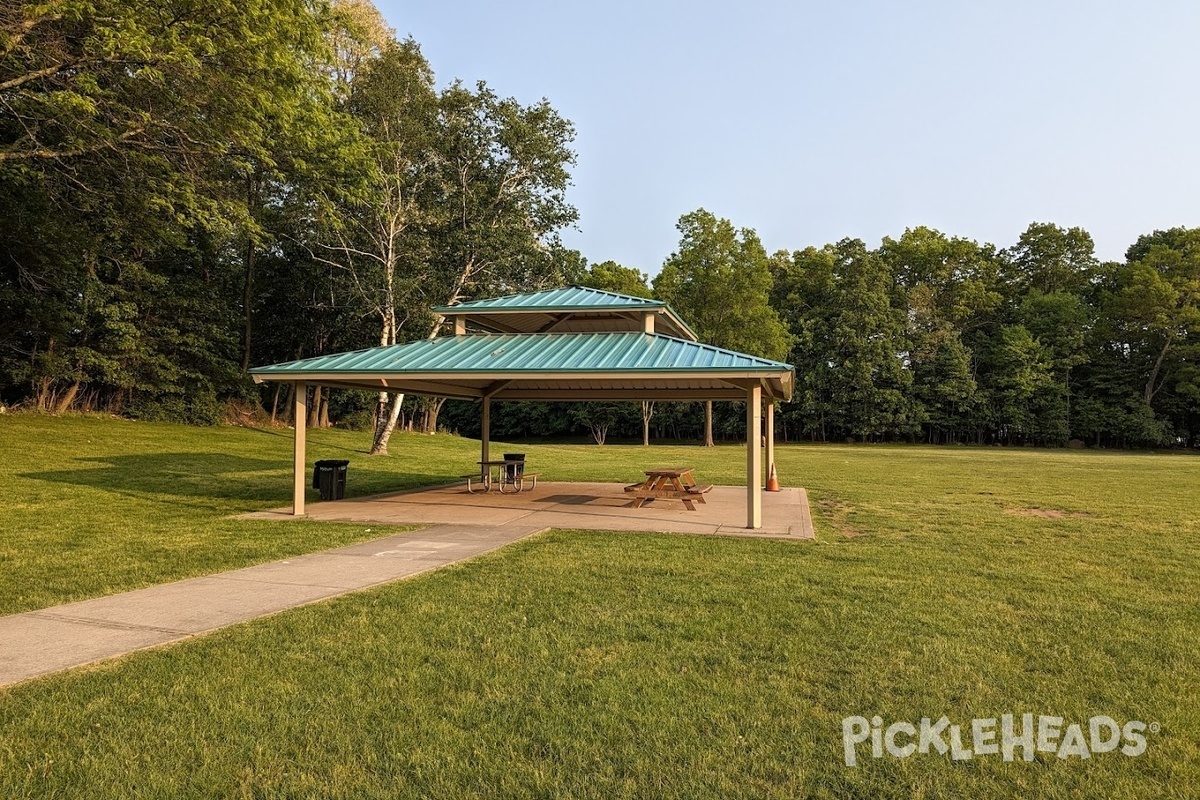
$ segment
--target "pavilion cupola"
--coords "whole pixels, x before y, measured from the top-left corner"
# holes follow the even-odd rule
[[[657,333],[691,341],[697,341],[696,335],[670,306],[662,301],[578,286],[570,286],[545,291],[468,301],[431,309],[452,322],[454,333],[460,335],[473,332],[516,334],[551,333],[638,332]]]

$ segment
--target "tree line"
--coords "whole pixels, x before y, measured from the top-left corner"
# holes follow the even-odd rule
[[[1196,446],[1200,430],[1200,229],[1172,228],[1140,236],[1120,262],[1101,262],[1086,230],[1036,222],[1006,248],[915,227],[873,249],[858,239],[768,254],[756,233],[701,209],[680,217],[678,245],[655,277],[613,262],[590,264],[558,238],[578,217],[566,196],[574,161],[572,125],[545,100],[529,104],[498,96],[485,82],[452,81],[440,90],[417,42],[396,37],[368,0],[210,0],[64,0],[52,4],[12,6],[0,19],[0,403],[45,411],[98,410],[141,418],[211,423],[238,412],[285,423],[292,403],[281,388],[259,389],[245,375],[249,366],[434,336],[444,323],[429,308],[466,299],[575,283],[668,300],[706,342],[795,364],[797,396],[778,410],[779,434],[786,439],[1061,445],[1073,439],[1097,446]],[[494,435],[740,439],[744,414],[732,404],[497,404]],[[313,390],[310,424],[373,427],[377,453],[397,426],[475,433],[479,417],[470,405],[424,398]]]
[[[799,398],[784,413],[788,424],[806,437],[907,438],[921,441],[1061,445],[1073,439],[1097,446],[1197,446],[1200,429],[1200,229],[1176,228],[1142,235],[1128,250],[1124,262],[1099,262],[1088,232],[1035,222],[1010,247],[1002,249],[916,227],[872,250],[856,239],[776,256],[772,301],[796,336],[791,355],[798,368]]]
[[[796,370],[796,397],[779,408],[776,434],[786,440],[837,441],[891,441],[1058,446],[1069,444],[1109,447],[1196,447],[1200,442],[1200,229],[1173,228],[1140,235],[1121,262],[1100,262],[1087,231],[1048,223],[1032,223],[1011,246],[1000,248],[918,226],[871,249],[858,238],[768,255],[757,234],[701,209],[679,219],[680,243],[655,279],[608,261],[586,269],[581,281],[595,287],[668,300],[693,326],[702,341],[792,363]],[[658,404],[649,417],[630,404],[584,404],[579,409],[537,416],[538,429],[562,434],[595,428],[618,437],[705,438],[703,412],[693,404]],[[715,404],[716,438],[743,438],[745,416],[735,404]],[[524,414],[499,411],[492,416],[499,435],[532,435]],[[459,419],[465,430],[474,430],[465,414]]]

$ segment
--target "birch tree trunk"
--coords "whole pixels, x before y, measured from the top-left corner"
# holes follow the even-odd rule
[[[649,446],[650,442],[650,421],[653,415],[655,405],[654,401],[642,401],[641,404],[643,427],[643,446]]]
[[[259,196],[261,192],[261,177],[256,169],[246,180],[246,194],[247,208],[250,213],[250,227],[247,231],[247,236],[243,275],[243,319],[241,372],[246,373],[250,367],[253,325],[254,288],[257,248],[254,229],[257,224],[255,213],[260,204]]]
[[[398,393],[390,396],[392,401],[382,421],[382,425],[377,426],[376,434],[369,455],[388,455],[388,442],[398,420],[404,397],[404,393]],[[384,397],[388,397],[389,393],[381,393]]]
[[[374,455],[386,455],[390,437],[395,427],[404,395],[394,395],[386,390],[379,393],[377,403],[373,441],[369,454]],[[388,260],[393,267],[387,270],[385,294],[386,303],[381,306],[382,326],[380,341],[381,346],[396,344],[397,334],[394,287],[394,260]],[[389,257],[393,251],[387,250]]]

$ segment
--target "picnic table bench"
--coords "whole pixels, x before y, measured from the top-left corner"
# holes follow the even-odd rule
[[[644,471],[646,478],[644,482],[627,485],[624,491],[633,495],[634,499],[632,508],[640,508],[643,504],[656,500],[680,500],[688,511],[695,511],[695,503],[707,504],[703,495],[712,490],[713,485],[697,485],[692,475],[694,468],[689,466],[652,469]]]

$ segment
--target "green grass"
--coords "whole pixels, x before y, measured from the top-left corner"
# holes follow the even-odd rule
[[[817,543],[555,531],[437,573],[235,627],[190,642],[0,690],[0,797],[102,796],[409,797],[1192,797],[1200,783],[1200,539],[1200,459],[1176,455],[958,448],[801,446],[780,448],[778,463],[784,484],[808,486],[818,535]],[[287,504],[290,439],[275,434],[224,428],[205,430],[90,419],[0,418],[2,585],[9,611],[375,536],[360,527],[227,521],[233,512]],[[843,765],[840,720],[855,713],[898,721],[948,715],[955,723],[1025,711],[1084,723],[1094,714],[1159,723],[1144,755],[1007,763],[994,756],[954,763],[949,756],[872,759],[863,747],[855,770]],[[478,443],[446,437],[399,437],[388,460],[360,456],[366,435],[319,431],[310,458],[348,456],[354,494],[431,482],[464,472]],[[641,447],[520,445],[546,480],[632,480],[649,457]],[[653,461],[693,463],[706,482],[738,483],[742,450],[654,447]]]
[[[379,536],[357,525],[249,521],[231,518],[242,512],[291,505],[291,432],[138,423],[95,417],[52,418],[29,415],[0,415],[0,614],[18,612],[319,550]],[[440,442],[415,438],[404,446],[414,457],[403,459],[372,459],[361,454],[363,435],[317,433],[311,438],[310,459],[351,458],[355,489],[361,493],[411,487],[447,479],[446,470],[438,471],[444,450]]]

